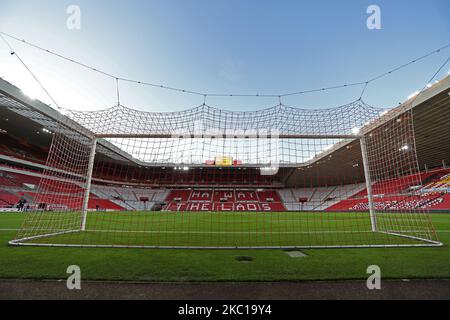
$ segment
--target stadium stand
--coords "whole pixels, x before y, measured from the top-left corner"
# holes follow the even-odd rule
[[[324,210],[340,201],[343,198],[348,198],[359,192],[365,190],[365,184],[356,184],[350,185],[328,187],[308,188],[285,189],[280,191],[280,194],[283,202],[288,210],[293,211],[309,211]]]
[[[45,164],[46,160],[46,155],[48,152],[48,148],[40,148],[31,144],[24,139],[19,139],[14,137],[10,135],[0,134],[0,154],[2,154],[20,159],[26,160],[39,163]]]
[[[154,189],[120,185],[107,185],[93,184],[91,194],[88,206],[89,210],[112,211],[130,210],[137,211],[151,210],[160,205],[162,210],[173,211],[310,211],[368,211],[367,192],[364,183],[350,185],[309,188],[287,188],[274,190],[258,189],[243,189],[239,188],[229,189],[177,189],[167,190],[162,188]],[[400,211],[421,208],[433,210],[448,210],[450,206],[450,169],[441,169],[421,174],[422,183],[411,195],[409,183],[410,177],[404,177],[387,182],[374,184],[375,207],[379,210],[396,210]],[[2,165],[0,169],[0,208],[14,207],[21,199],[25,199],[30,205],[36,202],[36,189],[41,181],[55,187],[50,192],[64,190],[63,194],[59,192],[57,196],[50,194],[42,195],[38,201],[50,205],[74,208],[82,201],[82,188],[71,183],[43,178],[41,173],[37,171],[15,168],[13,172],[4,171],[15,167]],[[382,196],[387,189],[391,193],[389,197]]]
[[[402,211],[410,209],[448,210],[450,201],[450,169],[440,169],[435,171],[425,172],[420,175],[421,184],[414,190],[412,196],[409,184],[405,181],[410,181],[412,177],[408,176],[381,183],[374,183],[373,190],[375,203],[375,207],[380,210],[395,210]],[[364,187],[364,189],[348,199],[339,202],[327,208],[327,211],[355,211],[368,210],[367,191]],[[397,194],[397,196],[383,196],[387,189],[390,194]]]
[[[171,168],[167,168],[151,167],[144,171],[133,168],[117,165],[112,170],[107,163],[100,162],[96,165],[94,170],[98,176],[105,180],[117,182],[130,185],[139,181],[145,182],[146,185],[157,186],[165,185],[168,186],[192,188],[201,186],[219,188],[229,186],[232,188],[248,188],[257,186],[267,188],[275,185],[283,187],[278,175],[272,176],[262,176],[257,168],[240,168],[236,169],[211,167],[199,168],[192,168],[188,171],[178,170]],[[126,178],[122,173],[127,172]]]
[[[133,210],[140,211],[151,210],[159,206],[164,210],[175,211],[319,211],[355,211],[368,210],[367,191],[364,183],[335,186],[329,186],[294,188],[284,188],[281,175],[271,176],[261,176],[255,168],[242,168],[236,169],[207,167],[200,169],[194,168],[188,172],[150,168],[143,174],[135,167],[136,172],[129,171],[129,177],[120,176],[121,168],[117,167],[116,171],[110,172],[100,163],[96,169],[97,181],[94,179],[88,206],[90,210]],[[450,169],[441,169],[421,173],[418,186],[411,191],[411,180],[418,180],[418,176],[407,176],[376,183],[372,186],[376,208],[402,211],[414,208],[426,208],[432,210],[448,210],[450,206]],[[42,170],[32,169],[22,165],[16,166],[9,162],[3,162],[0,166],[0,207],[14,207],[23,198],[30,204],[37,202],[36,195],[38,184],[45,184],[47,194],[42,195],[38,201],[51,205],[73,208],[79,206],[83,192],[82,186],[55,178],[43,177]],[[1,133],[0,138],[0,154],[38,164],[44,164],[48,149],[33,145],[23,139]]]
[[[6,191],[0,190],[0,207],[4,208],[9,207],[11,207],[18,203],[20,199],[18,196]]]
[[[450,170],[440,170],[440,171],[430,174],[427,177],[423,182],[423,187],[418,191],[426,193],[430,192],[430,193],[443,191],[441,192],[449,192],[450,186]]]
[[[214,190],[208,189],[200,190],[172,190],[166,200],[167,204],[163,209],[170,211],[286,211],[281,198],[276,191],[272,190],[261,191],[253,190],[232,189],[224,190]]]
[[[155,204],[164,202],[169,192],[169,191],[161,189],[156,190],[154,189],[148,189],[113,186],[106,186],[93,185],[91,193],[100,199],[108,200],[111,204],[106,207],[107,203],[103,203],[104,207],[111,210],[131,210],[145,211],[152,210]],[[116,208],[120,206],[120,209]]]

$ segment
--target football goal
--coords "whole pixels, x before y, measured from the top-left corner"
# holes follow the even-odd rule
[[[37,188],[23,193],[29,200],[25,208],[23,225],[10,245],[33,246],[57,246],[163,248],[316,248],[431,246],[440,246],[427,207],[430,198],[420,192],[424,179],[419,170],[415,144],[412,111],[405,107],[388,111],[372,107],[359,100],[337,108],[312,110],[293,108],[281,104],[271,108],[253,112],[235,112],[218,109],[204,104],[196,108],[179,112],[159,113],[137,111],[120,105],[104,110],[92,112],[65,111],[60,114],[57,125],[49,129],[53,135],[51,147]]]

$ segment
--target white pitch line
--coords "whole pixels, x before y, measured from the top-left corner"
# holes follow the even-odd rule
[[[164,230],[132,230],[128,231],[124,230],[86,230],[86,232],[111,233],[160,233],[175,234],[179,233],[184,234],[243,234],[329,234],[348,233],[346,234],[355,233],[372,233],[372,230],[350,231],[339,230],[333,231],[291,231],[293,232],[285,231],[190,231],[180,230],[176,231]],[[0,229],[0,231],[19,231],[22,229]],[[46,231],[44,230],[38,230],[41,231]]]
[[[86,232],[116,233],[159,233],[178,234],[176,233],[188,234],[192,233],[197,234],[341,234],[374,233],[374,232],[370,230],[350,231],[341,230],[329,231],[189,231],[179,230],[175,231],[165,230],[158,230],[154,231],[150,230],[136,230],[132,231],[120,230],[86,230]],[[403,229],[402,233],[422,233],[429,234],[425,231],[413,231],[409,230],[405,231]],[[450,232],[450,230],[445,230],[439,231],[439,230],[435,232]],[[390,231],[393,232],[401,232],[399,231]]]
[[[327,234],[348,233],[346,234],[355,233],[372,233],[372,230],[362,231],[291,231],[293,232],[285,231],[188,231],[180,230],[176,231],[162,230],[156,231],[146,230],[141,231],[137,230],[136,231],[114,230],[86,230],[86,232],[112,233],[148,233],[183,234]]]
[[[31,228],[27,229],[19,228],[3,228],[5,229],[0,228],[0,232],[1,230],[6,231],[12,231],[23,230],[27,231],[34,230],[42,231],[57,230],[68,230],[66,229],[57,229],[51,228],[53,229],[49,229],[43,228],[45,229],[37,228]]]
[[[188,233],[209,234],[334,234],[345,233],[349,234],[360,233],[374,233],[370,230],[352,231],[339,230],[333,231],[188,231],[180,230],[176,231],[162,230],[132,230],[128,231],[124,230],[86,230],[86,232],[114,233],[167,233],[172,234],[181,233],[190,234]],[[407,233],[428,233],[424,231],[419,231],[403,230],[400,232]],[[23,229],[0,229],[0,232],[15,231],[19,231]],[[450,233],[450,230],[436,230],[436,232],[443,233]],[[49,229],[47,230],[55,231],[55,229]],[[37,231],[46,231],[41,229]]]

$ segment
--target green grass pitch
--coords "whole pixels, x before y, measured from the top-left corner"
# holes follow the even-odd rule
[[[367,279],[366,271],[368,266],[377,265],[381,267],[383,278],[396,279],[450,278],[450,214],[432,214],[434,224],[438,232],[439,240],[444,243],[444,247],[417,248],[328,249],[302,250],[308,257],[295,259],[289,257],[284,250],[164,250],[142,249],[84,248],[13,247],[6,245],[16,234],[22,223],[23,215],[17,214],[0,214],[0,279],[67,279],[66,269],[70,265],[77,265],[81,267],[83,280],[153,281],[289,281],[355,279]],[[235,259],[240,256],[249,256],[253,258],[252,262],[243,263]]]
[[[0,214],[0,278],[65,279],[68,265],[80,265],[83,279],[100,280],[162,281],[288,281],[346,279],[367,279],[366,269],[371,265],[380,265],[383,278],[450,278],[450,214],[433,214],[432,218],[440,240],[444,243],[444,247],[416,248],[323,249],[302,250],[308,257],[293,259],[282,250],[184,250],[84,248],[13,247],[6,244],[14,237],[21,225],[24,216],[20,214]],[[193,245],[237,245],[298,245],[308,232],[315,232],[316,236],[308,235],[308,243],[321,245],[324,241],[337,240],[360,241],[361,236],[355,236],[359,231],[366,235],[370,223],[361,215],[353,214],[351,224],[345,214],[327,213],[336,233],[320,232],[330,230],[330,225],[323,225],[324,214],[302,214],[303,221],[292,213],[259,215],[256,222],[253,216],[240,213],[214,215],[210,214],[192,214],[188,215],[160,213],[144,214],[121,213],[114,216],[106,213],[91,213],[88,220],[88,235],[72,234],[65,236],[53,237],[52,241],[67,243],[67,241],[80,242],[77,237],[83,237],[85,242],[100,244],[110,241],[109,237],[112,233],[117,244],[141,243],[164,246],[168,244]],[[124,223],[131,224],[134,231],[132,235],[121,232],[122,237],[111,231],[123,229]],[[250,262],[237,261],[238,256],[249,256],[254,259]],[[391,239],[379,238],[380,242],[385,243]],[[268,232],[271,237],[260,235]],[[397,243],[401,238],[393,237]],[[357,230],[349,230],[350,225]]]
[[[55,234],[51,236],[30,240],[26,243],[61,245],[103,246],[107,245],[122,246],[175,247],[237,248],[268,247],[274,248],[299,247],[305,248],[329,246],[403,245],[424,243],[415,239],[400,237],[380,232],[372,232],[369,213],[305,212],[145,212],[89,212],[85,231],[80,233],[81,212],[45,213],[31,213],[24,228],[34,231],[20,236],[22,237],[35,236],[37,228],[41,234]],[[391,214],[377,214],[377,220],[380,230],[394,230],[398,233],[430,239],[428,222],[421,220],[427,217],[408,214]]]

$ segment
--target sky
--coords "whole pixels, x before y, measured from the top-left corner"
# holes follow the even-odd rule
[[[285,0],[149,0],[145,1],[71,0],[0,0],[0,30],[117,76],[195,91],[213,93],[260,94],[279,94],[364,81],[450,43],[450,1],[446,0],[319,0],[315,1]],[[58,105],[64,108],[79,110],[97,110],[107,108],[117,104],[115,81],[10,39],[5,38],[50,93]],[[376,107],[392,107],[405,100],[413,92],[422,89],[450,54],[450,48],[369,85],[363,96],[365,102]],[[195,107],[203,103],[203,97],[120,82],[120,103],[128,107],[148,111],[177,111]],[[55,106],[4,43],[0,41],[0,76],[16,85],[29,95]],[[360,98],[362,86],[282,98],[282,104],[303,108],[331,108],[351,102]],[[279,104],[278,98],[207,97],[207,105],[237,111],[258,110]],[[370,30],[367,26],[369,5],[377,5],[380,9],[381,29]],[[81,12],[79,29],[68,29],[68,6],[78,6]],[[450,73],[450,65],[446,65],[436,78],[442,78]]]

